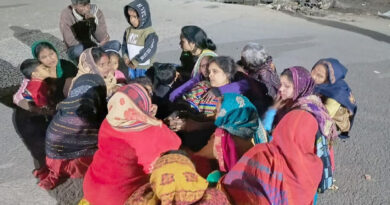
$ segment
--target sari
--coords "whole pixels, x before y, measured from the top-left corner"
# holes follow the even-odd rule
[[[97,149],[97,137],[98,129],[106,113],[105,104],[106,106],[106,91],[104,81],[100,76],[92,74],[86,74],[77,79],[68,97],[58,105],[58,111],[51,122],[47,130],[45,143],[46,161],[46,166],[34,172],[34,175],[40,179],[39,186],[45,189],[52,189],[57,185],[62,177],[78,178],[83,177],[88,167],[92,160],[93,155]]]
[[[201,205],[225,205],[229,203],[224,193],[214,188],[208,188],[208,182],[197,173],[193,164],[189,158],[181,154],[168,154],[159,158],[156,163],[150,178],[150,182],[141,187],[130,196],[125,205],[169,205],[173,204],[188,205],[192,204]]]
[[[259,144],[254,147],[244,154],[234,167],[226,174],[222,180],[222,187],[229,195],[232,201],[236,204],[280,204],[284,205],[289,204],[313,204],[315,194],[321,179],[322,162],[315,152],[315,138],[318,128],[318,124],[315,118],[308,112],[301,110],[294,110],[285,115],[273,132],[274,138],[270,143]]]
[[[223,96],[221,107],[216,119],[215,124],[218,127],[214,134],[214,142],[213,151],[218,161],[220,168],[220,170],[225,172],[230,170],[238,160],[243,153],[249,149],[246,146],[240,148],[238,143],[247,141],[253,139],[255,144],[267,142],[267,135],[261,123],[255,106],[244,96],[232,93],[228,93]],[[233,136],[239,137],[234,139]]]
[[[83,188],[85,200],[95,205],[104,204],[123,204],[126,200],[136,189],[145,184],[148,180],[148,175],[152,170],[155,162],[161,154],[170,150],[177,150],[180,146],[181,142],[178,136],[159,120],[151,116],[152,103],[147,91],[140,84],[130,84],[122,87],[111,97],[108,103],[108,113],[99,130],[99,135],[98,150],[95,155],[92,163],[86,174],[84,181]]]

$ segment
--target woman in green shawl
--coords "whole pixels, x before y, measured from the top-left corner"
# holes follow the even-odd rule
[[[50,68],[51,74],[51,78],[56,79],[56,90],[57,94],[55,96],[61,99],[56,99],[56,101],[61,101],[63,97],[63,90],[65,83],[68,78],[73,78],[77,73],[78,69],[74,64],[69,61],[63,59],[59,59],[59,53],[55,47],[50,42],[46,41],[35,41],[31,47],[32,54],[34,58],[47,67]],[[23,93],[28,82],[28,79],[24,79],[18,91],[14,96],[14,103],[25,110],[35,112],[42,113],[42,110],[38,109],[33,105],[23,98],[22,93]]]

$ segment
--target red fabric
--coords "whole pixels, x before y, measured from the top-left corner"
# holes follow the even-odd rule
[[[60,182],[61,178],[67,177],[72,178],[83,178],[88,168],[91,163],[93,158],[92,156],[87,156],[89,157],[85,157],[68,160],[64,159],[53,159],[46,157],[46,166],[40,169],[33,172],[34,176],[40,179],[40,181],[38,185],[44,189],[48,189],[47,190],[55,188]]]
[[[170,150],[177,150],[181,143],[180,138],[165,125],[159,126],[151,126],[142,131],[134,132],[125,132],[113,129],[106,120],[104,120],[99,131],[98,151],[96,153],[93,161],[84,179],[83,189],[85,199],[94,205],[105,204],[123,204],[132,193],[138,188],[148,182],[148,177],[146,173],[149,173],[155,160],[163,153]]]
[[[48,102],[47,100],[48,88],[47,84],[42,80],[34,79],[32,79],[28,84],[26,88],[28,91],[37,107],[42,107],[47,106]]]
[[[322,163],[320,158],[315,155],[315,136],[318,129],[318,124],[316,120],[310,113],[300,110],[295,110],[290,112],[282,119],[273,132],[273,139],[271,143],[263,144],[258,144],[247,152],[224,178],[223,183],[225,189],[236,204],[294,204],[301,205],[312,204],[316,191],[321,179],[322,173]]]

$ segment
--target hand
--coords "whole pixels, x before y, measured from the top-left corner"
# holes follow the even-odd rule
[[[129,58],[125,57],[124,56],[124,61],[127,66],[129,66],[131,62]]]
[[[287,101],[282,99],[280,95],[281,94],[277,94],[274,104],[272,107],[278,110],[279,109],[285,106],[287,102]]]
[[[207,102],[205,103],[208,103],[212,101],[217,97],[211,89],[209,90],[208,91],[208,92],[203,95],[205,96],[201,97]]]
[[[130,61],[128,66],[133,69],[135,69],[137,67]]]
[[[87,12],[86,13],[84,16],[85,19],[95,18],[93,14],[92,15],[89,11]]]
[[[157,113],[158,107],[156,104],[152,104],[151,108],[150,113],[151,116],[155,117]]]

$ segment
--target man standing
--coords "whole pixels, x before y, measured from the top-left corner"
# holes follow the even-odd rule
[[[89,47],[100,46],[105,50],[112,50],[119,51],[121,46],[120,41],[109,41],[110,39],[107,29],[104,16],[102,12],[97,6],[96,4],[91,4],[89,0],[71,0],[72,4],[67,7],[62,11],[60,19],[60,30],[62,34],[64,42],[67,48],[67,53],[70,59],[77,63],[78,63],[78,59],[82,52]]]

